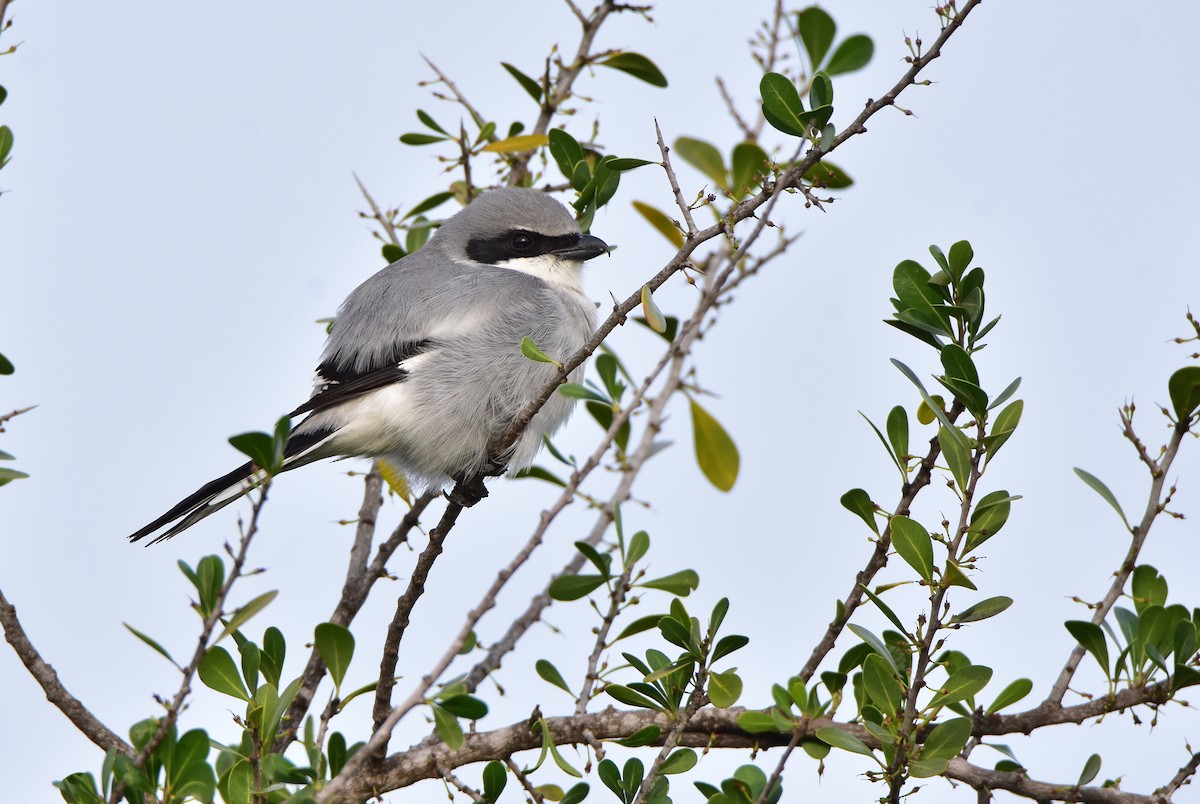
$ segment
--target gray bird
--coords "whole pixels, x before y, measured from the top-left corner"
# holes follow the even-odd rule
[[[329,457],[359,456],[388,459],[419,485],[438,488],[457,481],[452,500],[469,506],[486,493],[480,478],[505,471],[489,462],[489,448],[531,399],[555,376],[555,366],[525,358],[520,345],[525,336],[551,357],[562,360],[583,347],[595,329],[595,306],[582,292],[581,263],[610,250],[601,239],[583,233],[563,204],[531,188],[487,191],[447,221],[421,249],[386,267],[356,288],[340,307],[317,369],[313,394],[289,416],[308,415],[292,429],[285,455],[284,472]],[[263,477],[251,462],[208,483],[129,537],[133,542],[167,528],[152,541],[168,539],[249,492]],[[511,470],[529,466],[544,435],[555,432],[569,417],[574,402],[555,393],[541,409],[506,458]],[[583,369],[578,368],[569,379],[578,383]]]

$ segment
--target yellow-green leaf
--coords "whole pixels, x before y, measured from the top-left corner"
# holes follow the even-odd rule
[[[491,143],[483,148],[481,151],[503,153],[520,153],[534,150],[548,143],[548,137],[544,134],[531,134],[511,137]]]
[[[665,332],[667,327],[667,323],[663,314],[655,302],[651,291],[648,285],[643,285],[641,292],[641,302],[647,326],[657,333],[661,334]]]
[[[640,201],[633,201],[632,204],[636,211],[677,248],[682,247],[684,240],[683,234],[668,216],[657,208]]]
[[[709,413],[692,399],[690,405],[696,455],[699,466],[707,479],[721,491],[730,491],[736,482],[739,469],[740,459],[736,445],[726,431]]]

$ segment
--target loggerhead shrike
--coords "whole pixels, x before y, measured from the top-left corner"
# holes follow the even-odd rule
[[[423,248],[386,267],[356,288],[340,307],[321,356],[311,397],[289,415],[306,417],[293,427],[285,452],[284,472],[327,457],[385,457],[418,483],[435,487],[458,481],[452,500],[469,506],[486,493],[480,478],[505,470],[489,462],[489,448],[525,406],[555,375],[556,367],[524,357],[520,345],[527,336],[545,353],[561,361],[583,347],[595,329],[595,307],[582,290],[581,263],[610,250],[602,239],[583,233],[564,205],[537,190],[511,188],[486,192],[444,223]],[[134,542],[165,528],[153,541],[168,539],[249,492],[263,476],[250,462],[208,483],[129,537]],[[530,465],[544,434],[553,434],[568,418],[574,401],[555,393],[540,410],[507,457],[512,470]],[[581,380],[582,366],[570,374],[573,382]]]

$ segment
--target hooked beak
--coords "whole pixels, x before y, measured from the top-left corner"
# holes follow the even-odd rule
[[[581,234],[574,244],[555,249],[552,253],[565,260],[584,261],[588,260],[610,251],[609,246],[600,238],[587,234]]]

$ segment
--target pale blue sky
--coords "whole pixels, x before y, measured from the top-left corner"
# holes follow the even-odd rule
[[[148,693],[174,690],[175,671],[121,628],[125,620],[185,655],[196,628],[177,560],[195,561],[234,535],[233,510],[149,551],[125,545],[123,536],[238,459],[224,439],[269,424],[307,395],[325,318],[352,287],[384,264],[361,219],[354,170],[383,202],[410,205],[445,186],[432,150],[399,145],[418,105],[453,123],[459,114],[416,85],[431,76],[419,53],[437,62],[483,110],[506,123],[533,107],[498,62],[535,72],[551,42],[574,48],[575,26],[564,5],[548,1],[431,8],[399,3],[255,3],[226,8],[180,3],[16,3],[11,9],[19,52],[0,61],[9,97],[0,116],[17,134],[13,162],[0,175],[0,351],[17,363],[17,375],[0,380],[0,408],[40,405],[10,425],[1,445],[32,478],[0,489],[0,584],[63,682],[116,731],[156,711]],[[698,569],[697,611],[732,596],[728,627],[754,640],[739,656],[748,705],[766,705],[770,685],[795,672],[869,553],[862,526],[836,503],[844,490],[862,485],[884,506],[895,500],[893,470],[856,410],[877,418],[917,397],[887,359],[896,356],[928,375],[935,355],[884,326],[893,265],[967,237],[988,273],[989,306],[1005,318],[978,362],[991,392],[1021,374],[1026,419],[987,482],[1023,495],[1004,534],[989,543],[976,598],[1006,594],[1019,601],[1003,618],[959,633],[955,646],[997,669],[997,686],[1027,674],[1043,695],[1071,645],[1061,621],[1087,616],[1069,597],[1098,598],[1126,548],[1111,511],[1070,472],[1078,464],[1103,477],[1131,511],[1141,511],[1147,481],[1117,430],[1117,406],[1136,395],[1147,442],[1166,436],[1153,404],[1166,401],[1166,379],[1191,350],[1169,344],[1200,297],[1195,255],[1197,9],[1184,3],[1143,13],[1125,3],[984,3],[927,74],[937,83],[902,97],[914,118],[887,111],[837,157],[859,184],[823,214],[794,203],[780,217],[806,233],[790,255],[745,288],[698,351],[701,382],[722,397],[708,404],[742,449],[742,476],[729,496],[711,489],[695,468],[682,406],[666,432],[677,442],[638,488],[653,509],[628,508],[625,521],[652,534],[656,570]],[[578,86],[598,102],[580,113],[580,132],[599,114],[602,141],[620,155],[655,158],[653,116],[667,135],[736,142],[712,81],[721,74],[749,112],[759,76],[743,45],[771,4],[668,3],[649,25],[633,17],[616,19],[599,43],[650,54],[672,82],[665,92],[604,70]],[[275,588],[281,596],[251,630],[278,622],[292,646],[288,672],[299,672],[300,646],[334,605],[350,531],[331,523],[354,516],[361,491],[343,463],[309,468],[277,484],[250,562],[271,571],[244,584],[244,598]],[[417,678],[440,652],[493,573],[522,543],[550,492],[539,484],[495,483],[492,499],[462,518],[421,605],[400,672]],[[57,801],[50,781],[76,770],[99,770],[100,756],[48,703],[9,650],[0,650],[0,769],[10,802]],[[1153,735],[1124,718],[1011,743],[1037,779],[1071,781],[1094,750],[1128,790],[1148,791],[1186,761],[1183,737],[1200,738],[1195,713],[1169,707]],[[937,24],[927,1],[828,3],[843,33],[869,32],[877,43],[871,68],[836,83],[839,126],[902,73],[903,32],[933,40]],[[596,300],[627,296],[663,264],[669,249],[628,207],[633,198],[670,205],[662,174],[642,168],[592,230],[621,249],[588,268],[587,286]],[[521,680],[542,656],[578,675],[591,623],[583,604],[550,611],[561,635],[539,628],[505,665],[485,729],[565,708],[566,700]],[[1200,545],[1192,519],[1157,526],[1144,558],[1168,574],[1174,601],[1200,606]],[[589,520],[577,505],[480,631],[486,641],[566,557]],[[852,775],[866,766],[835,753],[820,784],[808,759],[794,761],[786,788],[810,801],[868,800],[878,792]],[[184,721],[229,738],[228,700],[203,689]],[[355,624],[363,650],[377,643],[396,593],[385,585]],[[1196,514],[1200,472],[1193,442],[1178,465],[1177,510]],[[639,331],[617,333],[612,344],[635,366],[652,359],[653,340]],[[585,450],[596,428],[580,415],[561,438],[565,448]],[[677,281],[658,295],[666,312],[682,312],[691,290]],[[378,657],[365,652],[350,670],[353,684],[369,681]],[[921,796],[928,801],[973,800],[936,781]],[[944,493],[916,512],[932,525],[952,503]],[[730,761],[708,757],[695,779],[718,780]],[[914,612],[919,595],[899,590],[893,604]],[[699,191],[704,177],[682,169],[686,195]],[[688,784],[676,802],[698,798]]]

